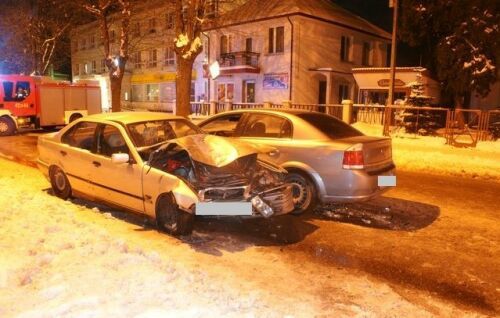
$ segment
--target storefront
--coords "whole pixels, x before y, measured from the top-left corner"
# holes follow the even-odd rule
[[[352,72],[358,87],[358,97],[356,102],[360,104],[376,104],[385,105],[387,100],[390,81],[390,68],[353,68]],[[420,67],[396,67],[394,94],[394,100],[404,100],[411,92],[411,85],[420,80],[423,85],[424,89],[424,94],[433,98],[432,103],[437,105],[440,101],[440,88],[438,82],[430,78],[427,69]]]

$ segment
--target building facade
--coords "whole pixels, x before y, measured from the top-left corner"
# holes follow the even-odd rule
[[[220,76],[209,81],[210,99],[221,101],[229,99],[237,102],[260,103],[265,102],[280,103],[289,100],[295,103],[314,104],[325,104],[339,103],[343,99],[357,99],[357,89],[351,68],[364,66],[377,67],[386,66],[390,39],[390,34],[326,0],[251,0],[221,17],[221,25],[207,29],[209,50],[207,57],[210,64],[217,61],[220,67]]]
[[[343,99],[356,99],[358,91],[352,72],[353,67],[379,67],[386,66],[390,40],[389,34],[363,19],[333,4],[328,0],[277,0],[217,1],[210,1],[214,16],[220,17],[203,34],[204,51],[196,59],[193,70],[192,101],[227,101],[257,103],[267,102],[278,103],[289,100],[295,103],[320,104],[338,103]],[[130,52],[122,87],[122,105],[126,108],[135,108],[173,110],[175,103],[176,58],[173,50],[174,28],[174,9],[164,1],[154,0],[145,2],[134,8],[130,26]],[[98,22],[92,22],[72,30],[72,72],[74,81],[88,80],[99,81],[103,92],[104,108],[109,107],[110,101],[108,72],[104,63],[104,54]],[[119,20],[112,21],[110,29],[111,52],[117,55],[119,47]],[[215,79],[211,78],[207,69],[217,61],[221,74]]]

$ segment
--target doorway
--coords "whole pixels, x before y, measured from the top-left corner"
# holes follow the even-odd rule
[[[327,81],[320,80],[319,82],[318,97],[318,104],[324,105],[325,104],[326,104],[327,83]],[[323,106],[319,106],[318,109],[318,111],[323,112],[325,112],[325,107]]]
[[[248,81],[243,81],[243,90],[242,99],[244,103],[255,103],[255,81],[253,80],[246,80]]]

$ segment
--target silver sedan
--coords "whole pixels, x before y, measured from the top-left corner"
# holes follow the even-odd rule
[[[265,158],[278,164],[289,172],[287,181],[293,185],[293,197],[296,214],[311,210],[319,203],[342,202],[354,202],[368,200],[381,194],[391,185],[395,185],[395,166],[392,159],[392,147],[390,138],[367,136],[349,125],[332,116],[317,112],[289,110],[256,109],[258,110],[240,110],[221,113],[202,121],[199,125],[206,133],[241,139],[261,147],[270,146],[272,150],[264,152]]]

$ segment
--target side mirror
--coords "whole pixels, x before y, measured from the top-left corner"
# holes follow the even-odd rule
[[[130,159],[129,154],[125,153],[114,153],[111,158],[112,162],[112,163],[116,164],[129,163],[130,161]]]

